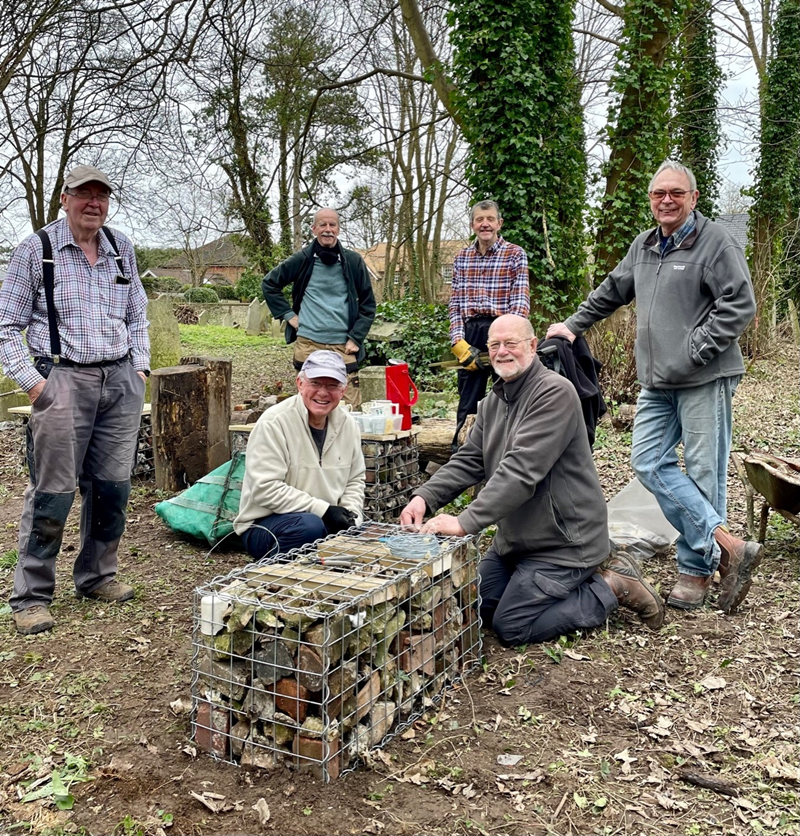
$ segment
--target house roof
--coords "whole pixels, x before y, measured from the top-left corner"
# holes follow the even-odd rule
[[[367,249],[358,249],[354,250],[363,257],[369,271],[377,278],[382,276],[385,269],[387,246],[387,242],[379,242]],[[467,239],[449,239],[440,241],[439,248],[440,263],[444,266],[451,265],[457,253],[471,242]],[[402,268],[404,261],[404,254],[401,250],[399,262]],[[428,247],[432,246],[429,241]]]
[[[217,267],[246,267],[248,262],[239,243],[239,235],[225,235],[194,250],[194,263],[206,265],[210,268]],[[190,268],[189,261],[184,253],[171,259],[163,265],[158,266],[169,270]]]
[[[726,228],[731,234],[738,246],[745,251],[748,242],[747,231],[749,213],[720,214],[714,221]]]

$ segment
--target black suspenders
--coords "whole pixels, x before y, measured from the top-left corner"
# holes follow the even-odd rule
[[[51,352],[53,363],[57,365],[60,361],[61,347],[54,301],[54,263],[51,242],[48,234],[43,228],[36,232],[42,243],[42,257],[43,277],[48,318]],[[117,269],[117,283],[128,284],[130,280],[125,277],[124,266],[115,238],[108,227],[103,226],[102,230],[106,236],[113,250]]]

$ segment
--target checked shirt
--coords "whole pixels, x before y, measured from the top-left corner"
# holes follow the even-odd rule
[[[450,340],[452,345],[464,338],[464,324],[468,319],[479,316],[498,316],[511,313],[527,318],[530,311],[530,298],[527,256],[522,248],[506,241],[500,235],[494,245],[482,256],[476,243],[463,249],[454,259],[451,296],[449,304]]]
[[[135,371],[146,371],[149,367],[149,349],[146,293],[138,277],[133,246],[125,235],[113,230],[125,268],[125,277],[130,283],[118,283],[113,249],[102,232],[98,232],[98,260],[92,267],[81,249],[76,243],[65,217],[45,226],[51,241],[55,266],[54,298],[63,356],[76,363],[93,363],[117,359],[129,354]],[[41,240],[35,235],[30,235],[13,252],[0,294],[0,362],[5,373],[27,392],[42,379],[29,357],[51,357],[51,352],[43,277]],[[27,350],[21,332],[26,329]]]

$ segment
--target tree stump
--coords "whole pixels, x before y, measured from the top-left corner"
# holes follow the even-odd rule
[[[230,459],[229,427],[231,404],[231,378],[232,364],[229,359],[215,358],[183,358],[183,364],[153,371],[151,381],[153,442],[156,488],[168,491],[182,490]]]

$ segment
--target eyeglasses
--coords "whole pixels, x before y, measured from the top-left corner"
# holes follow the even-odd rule
[[[487,348],[490,353],[496,353],[502,345],[509,351],[514,351],[525,341],[517,340],[510,340],[508,341],[495,341],[488,343]]]
[[[318,382],[313,379],[307,379],[306,382],[309,386],[315,389],[324,389],[331,393],[336,393],[341,392],[345,389],[345,385],[338,383],[329,383],[327,384]]]
[[[109,202],[110,194],[106,193],[92,192],[91,190],[83,189],[79,189],[75,190],[68,188],[64,192],[69,195],[85,201],[97,200],[99,203],[104,204]]]
[[[674,202],[679,202],[683,201],[689,192],[683,189],[665,190],[660,189],[649,192],[650,199],[657,202],[663,201],[665,197],[669,196]]]

